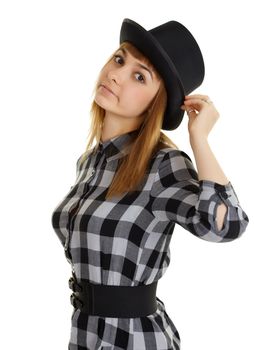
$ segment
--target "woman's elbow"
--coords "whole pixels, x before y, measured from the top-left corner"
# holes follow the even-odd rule
[[[247,224],[248,226],[249,219],[245,212],[239,207],[226,206],[223,202],[223,204],[218,205],[217,216],[207,214],[203,212],[199,212],[197,216],[194,217],[190,225],[188,225],[188,229],[197,236],[205,240],[213,242],[229,242],[234,240],[240,237],[246,230]]]
[[[221,205],[218,209],[219,217],[218,215],[217,227],[218,231],[216,232],[222,237],[221,242],[227,242],[232,241],[240,237],[245,232],[249,222],[249,219],[247,215],[241,208],[242,207],[234,208],[226,208],[226,213],[223,205]]]

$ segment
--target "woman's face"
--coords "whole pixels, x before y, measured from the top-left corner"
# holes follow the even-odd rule
[[[98,84],[96,91],[95,99],[96,103],[106,110],[106,115],[115,115],[127,118],[135,118],[142,115],[146,110],[149,104],[159,89],[160,83],[154,72],[149,69],[149,71],[139,65],[143,63],[137,60],[125,49],[118,49],[115,53],[115,55],[105,67],[101,71],[99,75]],[[108,88],[112,90],[113,94],[100,85],[105,84]]]

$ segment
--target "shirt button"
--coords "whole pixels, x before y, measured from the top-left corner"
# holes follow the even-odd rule
[[[222,192],[220,193],[223,198],[226,199],[228,198],[228,194],[226,192]]]
[[[93,177],[95,170],[93,169],[90,173],[87,178],[87,180]]]

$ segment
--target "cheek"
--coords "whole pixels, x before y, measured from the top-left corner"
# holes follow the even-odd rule
[[[134,87],[130,89],[129,88],[125,95],[124,97],[124,101],[129,104],[131,100],[133,106],[139,106],[141,107],[148,103],[149,99],[150,99],[149,95],[146,90],[139,87]]]
[[[99,73],[99,80],[106,80],[106,78],[108,75],[108,69],[109,68],[105,67],[104,68],[103,67]]]

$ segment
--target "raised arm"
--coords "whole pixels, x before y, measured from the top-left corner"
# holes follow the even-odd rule
[[[219,113],[212,102],[207,95],[194,94],[192,95],[186,96],[183,107],[182,109],[186,109],[189,117],[188,129],[189,129],[190,142],[194,155],[197,167],[199,180],[209,180],[224,185],[229,184],[229,181],[223,171],[211,149],[208,142],[208,136],[212,128],[218,119],[219,117]],[[223,202],[217,206],[216,220],[218,229],[222,229],[227,211],[227,207]]]
[[[155,216],[160,220],[165,221],[169,220],[180,225],[198,237],[209,241],[218,242],[224,242],[231,241],[239,237],[245,231],[249,221],[248,217],[241,207],[237,196],[231,183],[225,175],[215,157],[207,141],[210,132],[220,115],[207,95],[188,95],[181,108],[186,110],[189,118],[188,127],[190,142],[194,155],[198,171],[196,171],[190,158],[187,154],[181,151],[171,149],[164,156],[160,164],[152,189],[151,194],[154,198],[152,206],[152,210]]]
[[[210,180],[199,180],[197,172],[189,156],[183,151],[171,149],[167,149],[158,168],[150,194],[153,199],[152,204],[152,213],[159,221],[168,222],[173,222],[178,224],[196,236],[207,241],[216,242],[228,242],[238,238],[245,231],[249,221],[248,217],[240,205],[238,198],[231,183],[224,185],[218,183]],[[223,227],[218,227],[216,219],[217,217],[217,209],[222,203],[226,206],[227,212],[223,219]]]
[[[195,159],[197,167],[198,173],[198,180],[206,180],[220,184],[225,185],[229,184],[229,180],[226,177],[223,171],[215,157],[210,147],[206,138],[200,137],[191,137],[191,144]],[[218,229],[221,230],[224,222],[227,211],[227,207],[223,202],[217,206],[217,210],[215,220],[216,220]]]

